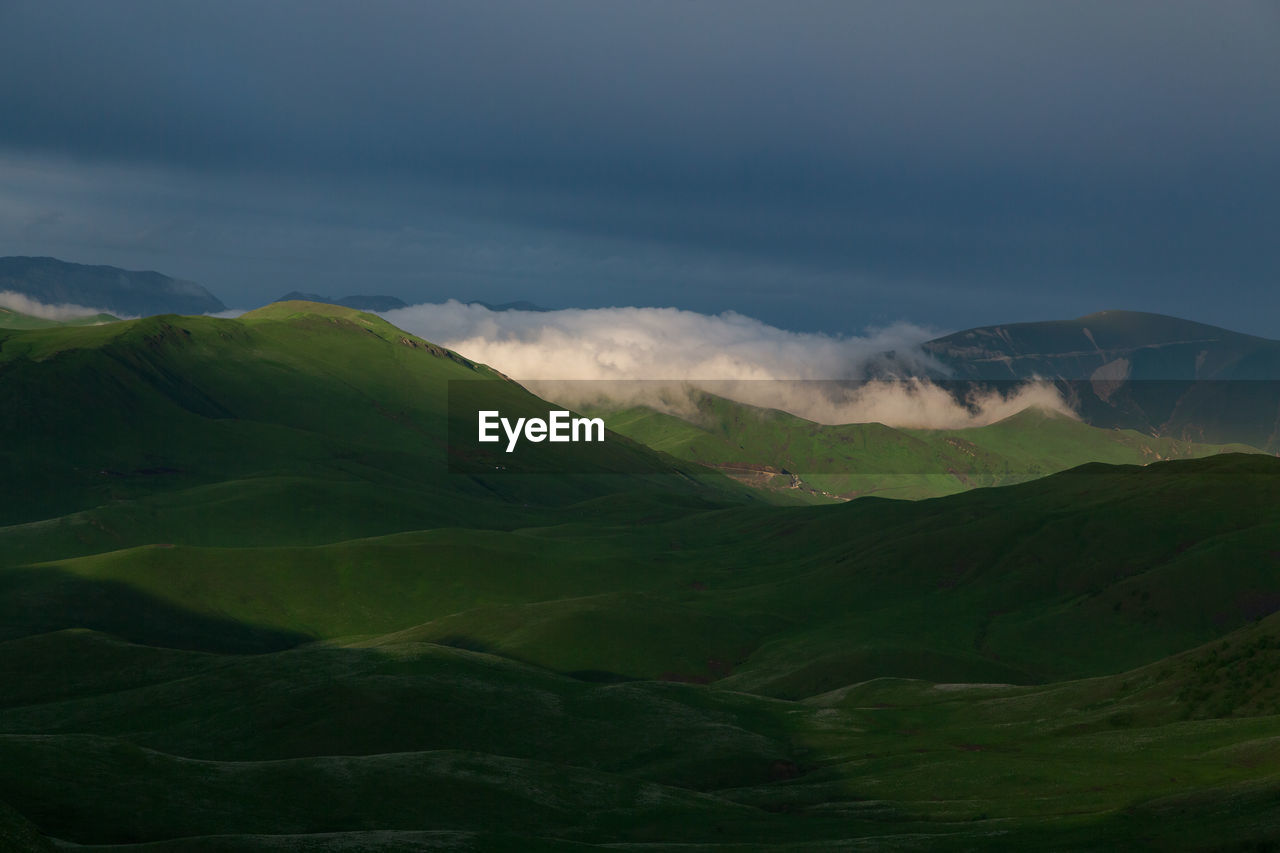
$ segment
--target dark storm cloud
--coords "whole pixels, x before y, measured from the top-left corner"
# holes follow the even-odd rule
[[[730,307],[756,314],[785,311],[796,325],[828,325],[832,307],[955,325],[1114,307],[1146,308],[1257,327],[1256,305],[1276,298],[1280,128],[1280,14],[1265,3],[754,3],[750,2],[324,3],[9,3],[0,12],[0,179],[10,200],[0,248],[11,253],[75,244],[119,257],[150,252],[176,275],[203,274],[229,301],[354,274],[407,296],[511,295],[556,304],[680,304],[705,310]],[[1221,306],[1223,291],[1254,308],[1234,314]],[[51,188],[41,173],[59,173],[69,185]]]

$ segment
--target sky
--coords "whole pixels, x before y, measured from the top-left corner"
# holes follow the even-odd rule
[[[671,307],[712,314],[731,310],[781,328],[838,335],[905,322],[941,330],[1120,309],[1157,311],[1280,338],[1280,2],[991,2],[672,0],[327,2],[316,0],[190,2],[0,0],[0,255],[40,255],[161,272],[201,282],[232,307],[254,307],[295,289],[331,295],[384,292],[412,302],[528,300],[550,308]]]

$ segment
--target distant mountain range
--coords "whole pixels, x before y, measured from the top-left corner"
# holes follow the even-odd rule
[[[473,300],[466,303],[468,305],[478,305],[495,312],[517,311],[547,312],[553,310],[545,308],[528,301],[523,300],[501,303],[490,303],[478,300]]]
[[[0,256],[0,292],[14,292],[46,305],[77,305],[128,316],[147,316],[170,313],[188,315],[214,313],[226,310],[227,306],[204,287],[194,282],[175,278],[153,271],[133,271],[105,265],[82,265],[48,257]],[[378,294],[355,294],[339,297],[331,297],[309,292],[291,291],[275,301],[304,301],[342,306],[362,311],[383,312],[409,307],[407,302],[395,296]],[[526,300],[496,303],[473,300],[466,305],[478,305],[493,311],[550,311]]]
[[[407,303],[397,297],[386,295],[373,295],[359,294],[346,296],[339,298],[333,298],[311,293],[292,291],[277,299],[278,302],[301,301],[338,305],[363,311],[388,311],[407,307]]]
[[[110,266],[75,264],[48,257],[11,256],[0,258],[0,292],[14,292],[48,305],[72,304],[90,307],[117,314],[142,316],[166,313],[199,314],[225,310],[226,306],[205,288],[194,282],[173,278],[154,271],[132,271]]]
[[[297,291],[292,291],[279,298],[278,302],[293,301],[305,301],[342,306],[364,311],[383,312],[409,307],[407,303],[395,296],[358,294],[335,298]],[[517,311],[545,312],[551,310],[523,300],[501,303],[490,303],[478,300],[472,300],[463,304],[480,306],[494,312]]]

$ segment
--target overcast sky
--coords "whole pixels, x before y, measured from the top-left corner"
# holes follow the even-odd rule
[[[710,313],[731,309],[792,329],[847,332],[900,319],[946,329],[996,322],[1057,318],[1111,308],[1159,311],[1280,338],[1280,5],[1275,2],[828,2],[727,0],[535,2],[178,2],[0,0],[0,251],[160,271],[200,281],[231,306],[253,307],[294,288],[330,294],[389,293],[410,301],[527,299],[549,307],[676,306]]]

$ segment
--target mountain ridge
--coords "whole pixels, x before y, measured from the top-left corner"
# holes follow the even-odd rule
[[[225,310],[226,306],[204,287],[192,281],[174,278],[155,271],[134,271],[112,266],[76,264],[49,257],[9,256],[0,258],[0,291],[11,291],[48,305],[73,304],[117,314],[141,316],[165,313],[194,314],[214,313]]]
[[[1233,378],[1231,356],[1246,357],[1257,351],[1280,354],[1280,341],[1238,332],[1168,315],[1131,311],[1102,311],[1069,320],[1036,321],[975,327],[928,341],[921,348],[953,369],[956,378],[1000,380],[1033,378],[1077,380],[1094,379],[1097,371],[1119,358],[1142,351],[1171,349],[1174,359],[1148,359],[1129,368],[1134,379],[1188,379]],[[1211,360],[1199,355],[1209,349],[1224,350]],[[1193,347],[1187,360],[1185,349]]]
[[[996,325],[965,330],[926,342],[921,348],[944,367],[940,377],[964,383],[1012,383],[1035,379],[1052,382],[1086,422],[1096,426],[1132,429],[1154,435],[1212,443],[1245,443],[1268,451],[1280,449],[1280,342],[1166,315],[1127,311],[1104,311],[1069,320]]]

